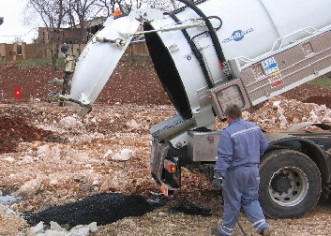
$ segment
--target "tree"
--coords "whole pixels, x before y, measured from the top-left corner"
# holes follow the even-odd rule
[[[56,59],[58,58],[59,50],[60,38],[61,40],[60,33],[60,29],[68,12],[67,13],[67,8],[68,0],[28,0],[27,4],[27,8],[32,7],[35,11],[40,17],[44,24],[46,28],[55,30],[55,31],[59,35],[55,38],[59,39],[55,43],[55,45],[49,44],[46,46],[50,49],[51,53],[53,69],[56,70]]]
[[[77,20],[80,28],[85,29],[87,25],[89,18],[96,16],[101,10],[102,8],[96,3],[100,0],[68,0],[69,2],[69,8],[68,10],[70,19],[70,23],[71,27],[75,27],[77,24]]]
[[[44,24],[47,28],[60,28],[67,13],[66,10],[66,6],[69,0],[28,0],[28,8],[32,7],[35,11],[41,18]]]
[[[119,10],[123,13],[126,14],[130,13],[133,9],[137,9],[141,8],[142,4],[143,4],[143,0],[98,0],[98,3],[105,9],[107,17],[108,16],[109,16],[118,9]]]
[[[62,41],[63,37],[61,29],[63,27],[69,26],[74,28],[78,28],[85,29],[87,25],[88,19],[92,16],[94,16],[102,9],[95,3],[100,0],[28,0],[27,9],[33,9],[34,14],[37,14],[41,19],[48,31],[53,33],[53,36],[57,34],[57,38],[53,37],[51,44],[46,45],[51,51],[54,66],[59,53],[59,46]],[[83,31],[80,37],[83,38]]]
[[[144,0],[144,3],[148,5],[150,7],[155,9],[159,9],[164,11],[168,11],[176,9],[181,5],[182,5],[179,1],[173,0]]]

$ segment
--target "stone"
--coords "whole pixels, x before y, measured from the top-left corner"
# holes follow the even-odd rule
[[[44,224],[41,220],[38,224],[33,227],[29,228],[27,231],[27,236],[34,236],[39,233],[42,233],[44,229]]]
[[[136,153],[132,150],[128,149],[125,149],[121,150],[121,152],[114,155],[113,155],[111,159],[113,160],[122,161],[126,161],[132,158],[135,154]]]

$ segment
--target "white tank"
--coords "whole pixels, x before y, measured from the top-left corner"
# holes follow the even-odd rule
[[[318,30],[330,30],[331,16],[329,12],[331,8],[331,0],[316,0],[312,1],[292,0],[207,0],[195,5],[205,16],[209,17],[214,28],[218,28],[216,34],[226,60],[237,58],[246,58],[250,61],[267,54],[272,50],[283,48],[296,41],[312,35]],[[195,57],[189,44],[183,33],[178,31],[160,32],[155,35],[146,34],[146,40],[157,71],[163,85],[167,88],[174,104],[182,115],[187,118],[193,117],[197,118],[203,113],[201,109],[207,109],[205,92],[209,87],[199,62]],[[207,28],[195,27],[186,30],[190,37],[201,53],[212,84],[227,80],[220,69],[218,58],[215,52],[214,44],[208,34],[204,32]],[[145,24],[145,30],[161,29],[174,25],[175,19],[167,14],[164,19]],[[175,14],[179,21],[184,23],[190,20],[199,18],[197,12],[187,6],[184,10]]]

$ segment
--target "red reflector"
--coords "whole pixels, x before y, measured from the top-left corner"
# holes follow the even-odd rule
[[[22,88],[21,87],[18,87],[14,88],[14,98],[17,99],[21,99],[22,97]]]
[[[177,171],[176,164],[170,161],[166,160],[164,162],[164,168],[170,173],[176,173]]]
[[[161,191],[164,196],[168,197],[169,196],[169,192],[168,187],[166,184],[162,184],[161,187]]]
[[[274,82],[271,84],[272,89],[273,88],[279,86],[283,84],[284,84],[284,80],[278,80]]]

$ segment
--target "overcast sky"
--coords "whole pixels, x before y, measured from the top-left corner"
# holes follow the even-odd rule
[[[24,19],[25,15],[24,15],[26,0],[0,0],[0,17],[4,17],[4,21],[2,25],[0,25],[0,43],[10,43],[16,40],[14,38],[21,38],[24,42],[31,43],[33,38],[37,38],[37,29],[36,25],[33,26],[24,24]]]

